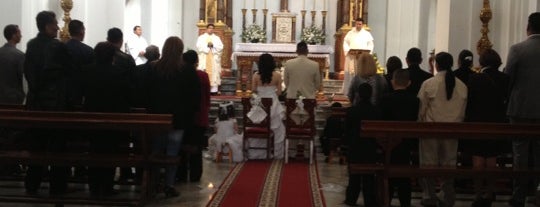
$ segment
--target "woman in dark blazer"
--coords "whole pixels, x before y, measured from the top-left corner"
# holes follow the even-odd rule
[[[499,71],[499,67],[502,63],[499,54],[491,49],[487,49],[480,57],[479,61],[482,68],[480,73],[476,73],[469,76],[468,87],[468,100],[466,112],[466,122],[491,122],[502,123],[507,122],[506,112],[508,93],[509,77],[505,74]],[[483,168],[496,167],[496,156],[504,152],[508,152],[511,150],[504,147],[510,145],[501,140],[467,140],[463,145],[463,150],[472,155],[474,168]],[[486,179],[486,186],[483,186],[484,179],[476,179],[475,184],[476,198],[472,206],[490,206],[494,198],[493,192],[495,179]]]

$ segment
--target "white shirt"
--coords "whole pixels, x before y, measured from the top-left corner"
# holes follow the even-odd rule
[[[455,85],[451,99],[447,101],[445,83],[445,77],[446,71],[440,71],[433,77],[424,81],[420,89],[417,97],[419,98],[420,102],[418,121],[423,122],[461,122],[464,120],[468,91],[466,85],[457,78],[455,78]]]
[[[144,56],[139,56],[140,51],[145,51],[148,44],[144,37],[133,34],[130,39],[126,42],[128,51],[130,55],[134,58],[136,65],[146,64],[147,60]]]
[[[357,49],[368,50],[373,51],[374,46],[373,41],[374,40],[370,32],[366,31],[367,30],[362,29],[358,32],[355,27],[352,30],[348,32],[344,39],[343,48],[344,52],[347,53],[351,49]]]

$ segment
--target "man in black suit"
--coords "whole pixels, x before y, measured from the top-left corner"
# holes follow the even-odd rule
[[[68,100],[74,105],[82,105],[81,85],[80,85],[82,78],[82,67],[93,63],[94,59],[93,49],[89,46],[83,43],[85,36],[85,27],[82,21],[76,20],[71,20],[69,24],[69,31],[71,39],[66,42],[66,46],[71,55],[73,59],[74,69],[73,73],[74,77],[70,83],[71,100]]]
[[[136,66],[135,61],[132,56],[121,51],[121,48],[124,42],[123,33],[119,28],[114,27],[108,30],[107,35],[107,41],[113,45],[116,49],[114,56],[113,62],[112,64],[125,73],[127,80],[130,84],[129,86],[130,90],[125,92],[129,94],[130,103],[134,102],[133,92],[135,89],[134,78],[134,71]],[[131,168],[121,168],[120,179],[122,180],[126,180],[134,177],[134,175]],[[130,139],[125,142],[134,142],[134,140]],[[124,143],[124,141],[121,142]]]
[[[433,75],[420,68],[420,64],[423,62],[421,50],[417,48],[412,48],[407,52],[406,61],[408,65],[407,71],[409,69],[411,85],[409,86],[407,90],[415,95],[417,95],[423,82],[428,79],[432,77],[433,77]]]
[[[407,91],[408,86],[411,84],[409,71],[404,69],[398,69],[393,72],[393,77],[391,81],[394,91],[388,94],[383,95],[381,102],[381,108],[384,120],[403,121],[416,121],[418,115],[419,105],[419,99],[413,94]],[[392,164],[398,164],[409,165],[411,162],[411,151],[418,149],[418,141],[415,139],[404,139],[400,144],[393,149],[390,160]],[[397,188],[399,200],[402,207],[406,207],[411,206],[411,182],[409,178],[396,178],[390,180],[390,195],[393,195],[394,188]]]
[[[26,106],[28,110],[53,111],[62,111],[70,108],[69,103],[68,84],[72,76],[73,68],[72,59],[65,45],[56,39],[59,28],[55,13],[50,11],[41,11],[36,17],[37,26],[39,31],[38,35],[28,42],[24,66],[25,79],[27,79],[29,88],[27,98]],[[66,150],[65,139],[65,134],[58,131],[32,131],[31,138],[28,143],[30,150],[39,151],[54,151],[61,152]],[[50,194],[62,194],[66,192],[67,188],[67,180],[69,169],[68,167],[50,166]],[[25,180],[25,186],[27,194],[37,194],[46,166],[29,166]]]

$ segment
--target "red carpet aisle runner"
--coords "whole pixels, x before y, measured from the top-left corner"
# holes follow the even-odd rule
[[[233,169],[217,191],[213,196],[212,200],[207,204],[207,207],[216,207],[220,206],[225,207],[258,207],[292,206],[305,207],[310,206],[321,207],[325,207],[324,198],[320,189],[319,179],[316,165],[310,165],[304,162],[300,163],[291,162],[285,165],[282,160],[275,160],[273,161],[249,161],[238,165]]]

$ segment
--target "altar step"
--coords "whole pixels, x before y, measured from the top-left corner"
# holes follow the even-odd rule
[[[223,95],[230,96],[234,96],[236,92],[236,78],[234,77],[222,77],[221,82],[220,91],[222,96]]]

